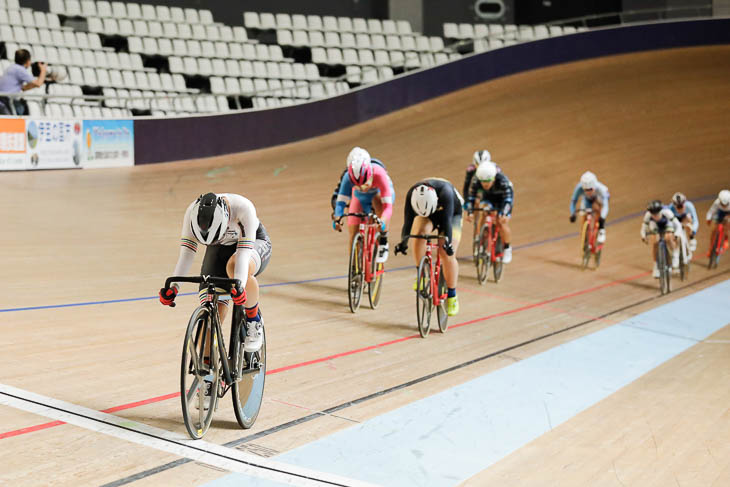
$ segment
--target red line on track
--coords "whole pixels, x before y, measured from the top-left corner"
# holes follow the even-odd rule
[[[646,276],[650,272],[645,272],[629,277],[545,300],[487,316],[452,325],[448,328],[456,328],[484,321],[517,313],[592,292],[617,285]],[[394,340],[332,355],[267,371],[266,375],[274,374],[307,366],[395,344],[418,338],[421,335],[412,335]],[[110,413],[179,397],[180,393],[176,392],[157,397],[113,407],[100,412]],[[60,421],[53,421],[0,434],[0,440],[61,425],[66,423]]]

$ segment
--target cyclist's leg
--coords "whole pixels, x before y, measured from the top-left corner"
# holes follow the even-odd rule
[[[447,255],[441,244],[438,250],[442,262],[444,277],[447,287],[447,313],[450,317],[459,313],[459,304],[456,289],[458,282],[459,265],[456,257],[462,233],[462,214],[458,213],[452,217],[452,239],[451,243],[453,251],[451,256]]]
[[[719,215],[717,215],[710,221],[710,241],[708,249],[707,256],[709,257],[711,251],[716,244],[716,236],[719,219]]]
[[[428,217],[416,216],[413,221],[411,228],[410,234],[415,235],[420,235],[431,234],[434,229],[433,224]],[[411,239],[411,243],[413,246],[413,254],[416,266],[418,266],[422,257],[425,255],[426,242],[422,239]]]
[[[363,197],[361,193],[353,189],[353,198],[351,199],[349,212],[354,213],[366,213],[370,211],[371,207],[371,198]],[[347,220],[349,236],[347,251],[347,256],[350,253],[353,240],[359,229],[359,224],[364,220],[363,218],[350,216]]]

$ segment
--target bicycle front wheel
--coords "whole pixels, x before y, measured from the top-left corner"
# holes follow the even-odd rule
[[[480,234],[476,256],[476,263],[478,283],[482,284],[487,280],[489,270],[490,262],[488,250],[489,234],[487,225],[483,225]]]
[[[669,293],[671,285],[670,283],[671,275],[671,269],[669,265],[668,251],[667,250],[666,243],[661,239],[658,245],[657,259],[657,263],[660,273],[660,293],[663,295]]]
[[[209,309],[202,306],[197,308],[191,317],[187,328],[183,347],[181,365],[181,400],[184,423],[191,438],[200,439],[205,435],[212,421],[218,398],[218,389],[220,385],[220,374],[218,344]]]
[[[581,247],[582,269],[586,269],[589,265],[591,254],[589,239],[589,222],[587,219],[582,226],[581,235]]]
[[[262,328],[263,340],[261,349],[257,352],[244,352],[243,343],[238,339],[239,344],[235,360],[235,373],[240,379],[233,384],[232,389],[233,406],[237,421],[242,428],[247,429],[251,428],[256,420],[262,404],[266,371],[266,339],[265,328]]]
[[[417,273],[416,306],[418,326],[419,332],[422,338],[426,337],[430,330],[430,322],[433,303],[432,298],[430,268],[430,261],[425,255],[420,262]]]
[[[680,280],[683,281],[688,277],[689,268],[689,264],[690,263],[686,262],[687,245],[683,237],[679,242],[680,247],[679,258],[679,262]]]
[[[445,333],[448,327],[447,298],[447,288],[443,271],[443,265],[440,270],[439,277],[438,291],[440,298],[440,303],[437,307],[437,318],[440,332]]]
[[[375,242],[374,249],[371,261],[371,279],[368,283],[368,296],[371,309],[376,309],[380,300],[382,283],[384,275],[384,264],[375,262],[380,249],[379,240],[379,234],[375,234]]]
[[[500,257],[495,260],[493,266],[493,275],[495,283],[499,282],[501,278],[503,269],[503,265],[502,258]],[[502,255],[504,250],[504,246],[502,240],[501,235],[498,235],[492,251],[496,255]]]
[[[720,249],[723,244],[723,238],[722,233],[717,229],[715,239],[713,239],[712,245],[710,251],[710,256],[708,264],[708,269],[712,269],[717,267],[719,263],[719,254],[718,249]]]
[[[362,267],[364,242],[361,234],[357,234],[353,240],[350,257],[348,275],[348,295],[349,305],[351,312],[355,313],[359,307],[364,283],[364,271]]]

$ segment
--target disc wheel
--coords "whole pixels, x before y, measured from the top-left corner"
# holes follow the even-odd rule
[[[245,352],[243,342],[239,341],[238,351],[235,358],[236,375],[242,378],[233,384],[232,391],[233,408],[239,425],[245,429],[251,428],[255,422],[261,408],[265,383],[266,367],[266,337],[265,328],[262,327],[263,341],[261,349],[257,352]]]
[[[417,276],[416,302],[417,318],[419,333],[423,339],[429,334],[431,315],[433,305],[430,280],[430,263],[425,255],[421,260],[418,267]]]
[[[445,333],[448,327],[447,298],[447,288],[443,271],[443,267],[442,267],[439,274],[439,279],[438,290],[439,296],[442,296],[442,299],[440,303],[437,307],[437,316],[439,329],[441,333]]]
[[[372,278],[368,285],[368,294],[370,306],[372,309],[376,309],[380,301],[382,284],[384,273],[383,274],[384,264],[375,262],[380,249],[379,241],[379,234],[375,234],[375,242],[373,256],[371,262],[371,270]]]
[[[211,423],[218,399],[218,389],[220,385],[220,360],[218,350],[217,337],[212,331],[210,312],[207,308],[201,306],[197,308],[191,317],[187,328],[182,352],[181,367],[181,401],[184,423],[190,437],[194,439],[200,439],[205,435]],[[210,398],[206,409],[206,395]],[[208,356],[208,361],[203,360]]]
[[[493,275],[495,283],[499,282],[501,278],[503,269],[503,263],[501,257],[496,259],[493,265]],[[493,252],[495,252],[495,255],[499,255],[503,253],[504,250],[501,235],[498,235],[494,246]]]
[[[480,235],[476,257],[477,278],[479,283],[482,284],[487,280],[490,262],[487,245],[489,241],[488,229],[487,225],[483,225]]]
[[[363,256],[363,240],[362,235],[357,234],[353,241],[349,262],[348,279],[348,293],[349,305],[351,312],[355,313],[359,307],[363,289],[364,279],[364,273],[362,268]]]

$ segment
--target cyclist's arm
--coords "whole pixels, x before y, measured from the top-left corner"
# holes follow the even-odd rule
[[[236,259],[235,268],[233,277],[240,280],[243,288],[245,288],[248,277],[251,256],[254,250],[253,246],[256,238],[256,232],[259,226],[259,222],[254,205],[251,201],[243,197],[236,198],[230,197],[232,210],[235,204],[235,213],[237,216],[237,222],[243,230],[241,237],[237,240]]]
[[[452,241],[452,219],[454,212],[455,205],[459,203],[454,190],[448,197],[444,198],[443,205],[442,204],[441,198],[439,198],[439,206],[444,207],[440,211],[442,215],[439,222],[434,222],[435,226],[441,229],[444,233],[446,241],[445,242],[446,245],[451,245]]]
[[[380,192],[380,195],[383,206],[382,220],[389,221],[392,215],[394,201],[393,200],[392,183],[388,175],[383,171],[382,173],[378,171],[375,174],[373,184]]]
[[[696,233],[699,227],[699,221],[697,212],[695,207],[693,203],[687,200],[685,204],[687,207],[687,209],[692,219],[691,227],[692,231]]]
[[[580,196],[583,192],[582,187],[580,183],[578,183],[575,188],[572,196],[570,202],[570,214],[574,216],[576,209],[576,204]]]
[[[344,212],[344,208],[348,205],[351,199],[352,191],[352,184],[346,171],[341,180],[340,187],[337,198],[336,202],[335,211],[335,217],[338,218],[342,216]]]
[[[514,190],[513,185],[508,179],[506,182],[506,188],[504,194],[502,207],[500,209],[498,214],[503,215],[509,212],[509,208],[511,208],[513,203],[514,197]]]
[[[466,194],[466,205],[471,207],[475,207],[475,202],[476,196],[478,191],[481,186],[477,178],[473,178]]]
[[[410,233],[413,222],[415,217],[415,213],[410,203],[411,197],[414,189],[412,186],[407,193],[405,201],[404,210],[404,221],[402,229],[401,237],[401,241],[402,245],[406,248],[408,247],[408,236]]]
[[[717,212],[719,208],[719,199],[716,199],[711,206],[707,213],[706,218],[707,221],[711,221],[713,219]]]
[[[173,275],[180,276],[186,275],[189,271],[198,247],[198,242],[193,235],[191,229],[191,215],[192,209],[195,203],[193,202],[188,208],[184,216],[181,234],[181,239],[180,250],[178,260],[174,270]],[[172,286],[179,288],[178,283],[173,283]]]
[[[476,172],[476,168],[473,164],[468,166],[466,170],[465,179],[463,187],[463,194],[468,196],[473,176]]]
[[[649,211],[645,212],[641,227],[640,235],[642,239],[642,240],[646,238],[646,230],[647,232],[649,226],[649,222],[651,218]]]

